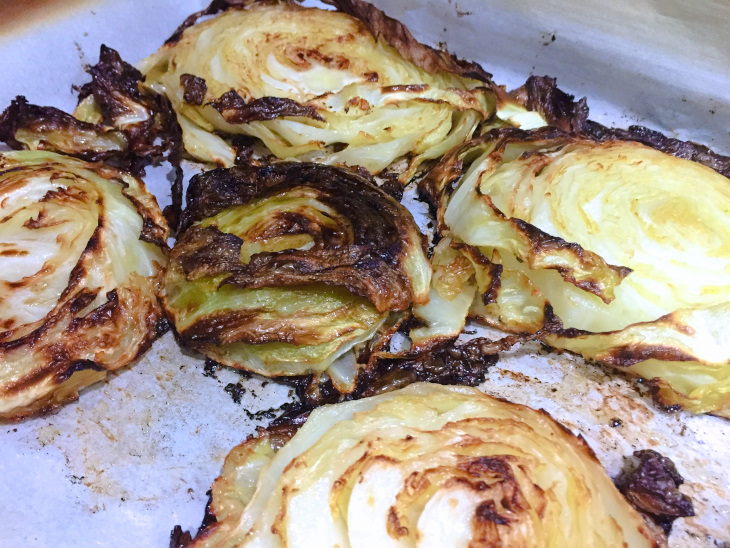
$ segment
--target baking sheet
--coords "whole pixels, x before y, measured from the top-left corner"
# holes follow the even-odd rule
[[[176,524],[194,531],[200,524],[208,490],[230,448],[267,421],[254,413],[279,406],[291,396],[287,387],[258,379],[244,380],[236,371],[222,370],[206,376],[201,357],[181,352],[168,333],[133,367],[112,374],[107,382],[85,389],[79,402],[66,406],[56,414],[0,427],[0,547],[167,546],[170,529]],[[407,24],[418,38],[430,44],[443,44],[460,55],[481,62],[499,82],[515,88],[531,73],[557,76],[560,87],[579,96],[588,95],[593,119],[622,126],[638,122],[682,138],[692,138],[725,153],[730,152],[730,43],[725,38],[730,4],[723,0],[686,3],[662,0],[619,0],[612,2],[481,0],[381,0],[374,3]],[[660,412],[633,382],[585,365],[581,360],[546,353],[534,344],[506,353],[490,372],[482,390],[545,410],[586,437],[612,476],[618,472],[622,457],[639,448],[653,448],[672,458],[688,482],[681,489],[693,498],[697,517],[677,520],[670,542],[673,547],[730,546],[730,422],[721,419]],[[65,11],[39,8],[33,24],[11,25],[0,0],[0,94],[2,108],[17,94],[25,94],[30,102],[70,109],[76,104],[71,85],[87,82],[82,65],[96,62],[100,43],[119,49],[123,58],[133,62],[154,51],[188,14],[203,7],[207,1],[86,1],[70,3]],[[162,205],[169,203],[169,184],[164,170],[153,170],[146,180]],[[225,386],[242,383],[246,390],[239,404],[233,401]]]

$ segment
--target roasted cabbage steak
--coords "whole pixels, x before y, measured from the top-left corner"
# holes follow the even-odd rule
[[[266,430],[233,449],[224,462],[222,475],[214,482],[209,510],[213,517],[193,541],[176,531],[175,545],[201,547],[385,547],[550,546],[653,547],[666,546],[664,535],[649,528],[616,488],[584,440],[553,420],[547,413],[484,395],[476,389],[420,383],[380,396],[318,408],[282,448],[281,429]]]
[[[218,362],[269,376],[287,376],[329,372],[334,381],[352,387],[354,362],[331,368],[336,359],[354,346],[371,338],[392,313],[405,311],[413,303],[427,302],[431,272],[424,250],[422,236],[408,210],[376,186],[371,178],[344,168],[296,162],[281,162],[259,166],[244,166],[216,170],[195,176],[190,183],[187,206],[183,213],[183,230],[172,251],[162,299],[182,341]]]
[[[168,323],[157,300],[166,259],[168,228],[155,200],[138,178],[111,168],[47,152],[0,152],[0,254],[3,266],[0,275],[0,418],[15,419],[51,409],[77,397],[79,389],[106,376],[106,372],[129,364],[148,347]]]
[[[435,158],[471,136],[479,123],[494,114],[495,100],[488,74],[476,65],[457,61],[446,54],[419,44],[402,25],[365,2],[335,2],[341,11],[308,8],[288,2],[241,2],[208,19],[180,29],[159,51],[140,63],[147,87],[167,96],[178,116],[186,151],[195,158],[225,166],[233,165],[237,154],[230,138],[241,134],[259,139],[277,157],[339,164],[360,165],[377,174],[398,158],[410,155],[410,167],[403,176],[406,181],[421,161]],[[212,14],[216,9],[210,8],[201,14]]]
[[[562,325],[546,332],[543,340],[556,349],[571,351],[649,380],[661,405],[730,416],[730,348],[726,331],[730,314],[730,180],[709,167],[634,141],[611,138],[601,140],[545,129],[528,132],[504,128],[457,148],[424,180],[424,189],[439,205],[440,229],[451,236],[469,260],[468,268],[481,281],[471,314],[507,331],[535,332],[545,325],[547,304]]]

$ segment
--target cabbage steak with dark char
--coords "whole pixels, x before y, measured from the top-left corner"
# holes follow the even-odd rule
[[[359,367],[350,349],[372,338],[379,330],[388,328],[414,303],[427,302],[431,269],[425,254],[423,237],[409,212],[374,184],[371,178],[347,169],[307,163],[282,162],[259,166],[245,166],[215,170],[195,176],[189,187],[180,236],[173,249],[162,298],[182,342],[221,363],[269,376],[296,376],[325,373],[342,390],[351,390]]]
[[[585,441],[544,412],[482,394],[478,389],[421,383],[379,396],[316,408],[301,428],[281,426],[262,430],[229,452],[221,476],[213,483],[209,514],[195,539],[176,526],[171,539],[172,547],[219,548],[247,547],[294,548],[337,546],[345,548],[395,547],[537,547],[542,546],[659,548],[667,545],[662,531],[651,527],[618,491]]]

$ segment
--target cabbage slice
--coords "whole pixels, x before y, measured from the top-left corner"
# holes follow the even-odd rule
[[[507,546],[663,546],[666,540],[654,534],[616,488],[584,440],[553,420],[547,413],[487,396],[475,389],[419,383],[383,395],[314,409],[306,423],[278,452],[274,449],[280,438],[275,428],[236,447],[226,459],[222,476],[213,483],[211,510],[217,521],[205,527],[190,547],[301,547],[314,546],[369,547],[502,545]]]
[[[719,326],[724,325],[730,293],[730,180],[712,169],[635,142],[614,140],[601,141],[567,135],[553,129],[530,132],[502,129],[462,147],[435,171],[454,180],[458,158],[467,160],[456,190],[449,197],[446,183],[430,181],[430,189],[441,190],[441,219],[453,236],[478,249],[481,254],[501,267],[499,290],[491,306],[475,306],[475,314],[494,326],[511,317],[510,323],[534,334],[541,326],[527,315],[547,302],[563,325],[544,339],[548,344],[650,379],[659,403],[666,406],[680,406],[692,411],[730,415],[730,348]],[[508,309],[498,301],[509,292],[519,300],[532,302],[519,318],[519,308]]]
[[[48,411],[67,401],[77,398],[79,389],[106,376],[106,372],[128,364],[149,347],[167,323],[156,297],[165,267],[168,229],[156,202],[139,179],[113,169],[48,152],[31,151],[0,153],[0,254],[3,258],[3,269],[0,273],[0,418],[20,418],[42,411]]]
[[[372,179],[346,169],[307,163],[280,162],[269,164],[216,170],[193,177],[188,194],[188,206],[183,213],[184,230],[173,248],[162,299],[182,341],[218,362],[273,377],[319,375],[334,367],[329,377],[341,390],[354,391],[355,374],[348,363],[337,361],[344,353],[374,337],[393,313],[402,312],[412,304],[428,301],[431,268],[425,254],[421,235],[409,211],[373,184]]]
[[[422,160],[436,158],[472,135],[479,123],[494,114],[495,98],[486,73],[478,73],[482,81],[458,73],[461,64],[445,62],[446,55],[418,44],[402,25],[371,8],[368,18],[380,16],[376,30],[348,13],[300,7],[292,2],[258,3],[231,9],[185,29],[140,64],[147,87],[167,96],[179,117],[188,153],[200,160],[230,167],[235,152],[230,144],[227,152],[219,138],[204,139],[202,133],[258,137],[278,158],[363,166],[375,174],[405,154],[414,156],[402,180],[408,180]],[[387,42],[392,33],[401,51]]]

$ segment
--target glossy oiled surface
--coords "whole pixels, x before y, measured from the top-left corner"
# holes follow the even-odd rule
[[[202,358],[181,352],[169,333],[135,366],[84,392],[79,403],[66,406],[58,414],[0,428],[0,546],[166,546],[170,528],[179,523],[185,529],[198,529],[209,489],[228,451],[265,420],[251,420],[246,413],[278,406],[287,399],[288,387],[247,380],[241,404],[236,404],[223,388],[241,379],[234,371],[219,371],[216,378],[204,376]],[[499,83],[517,87],[530,73],[554,75],[568,92],[588,96],[594,118],[624,126],[639,121],[671,134],[704,142],[723,152],[730,152],[727,128],[730,117],[730,75],[728,41],[717,38],[725,33],[728,4],[717,0],[692,3],[624,0],[619,3],[553,1],[491,2],[493,12],[487,12],[481,0],[376,2],[409,25],[417,37],[434,44],[443,40],[451,50],[483,63]],[[618,471],[622,457],[634,449],[653,448],[674,459],[687,482],[681,490],[693,497],[697,517],[677,521],[670,545],[677,547],[714,547],[730,538],[730,422],[715,418],[662,413],[634,389],[634,384],[573,359],[547,354],[532,345],[507,354],[490,372],[484,391],[546,410],[571,428],[582,432],[612,476]],[[86,82],[82,64],[95,62],[101,42],[118,49],[124,58],[134,62],[155,50],[186,16],[206,4],[205,0],[188,2],[130,0],[83,5],[10,34],[0,29],[0,106],[5,107],[16,94],[25,94],[31,102],[71,109],[76,102],[69,86]],[[164,170],[151,170],[147,180],[163,206],[169,203],[169,189]]]

